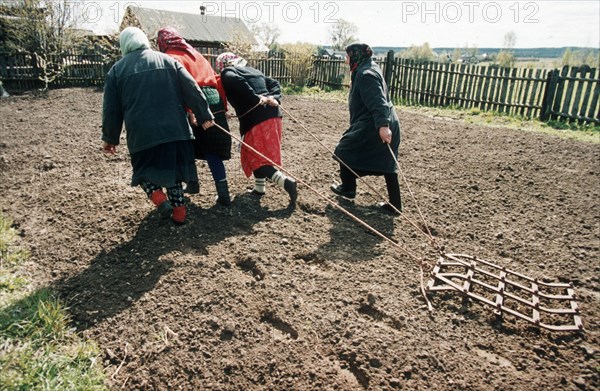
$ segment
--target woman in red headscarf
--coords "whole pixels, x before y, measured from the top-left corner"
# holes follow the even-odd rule
[[[174,28],[167,27],[159,30],[157,40],[160,51],[178,60],[194,78],[206,97],[217,124],[223,128],[229,131],[225,114],[226,108],[226,99],[218,76],[206,58],[191,46],[185,40]],[[218,194],[217,201],[220,205],[228,206],[231,202],[225,169],[223,161],[231,159],[231,137],[220,129],[215,126],[205,130],[197,126],[193,113],[189,112],[195,138],[195,158],[206,160],[214,180]],[[199,192],[199,182],[189,182],[186,191],[193,194]]]

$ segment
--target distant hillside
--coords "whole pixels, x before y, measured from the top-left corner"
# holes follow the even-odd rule
[[[579,47],[564,47],[560,48],[521,48],[511,49],[517,58],[562,58],[566,49],[571,49],[571,51],[590,51],[597,55],[600,51],[598,48]],[[409,48],[405,47],[372,47],[376,55],[382,55],[386,53],[390,50],[392,50],[396,53],[398,53]],[[502,48],[477,48],[477,52],[480,54],[496,54],[502,50]],[[433,51],[437,53],[453,53],[456,48],[446,47],[447,48],[433,48]],[[458,48],[462,50],[464,48]]]

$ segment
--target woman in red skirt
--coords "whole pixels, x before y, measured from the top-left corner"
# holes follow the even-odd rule
[[[281,96],[280,86],[277,81],[266,76],[259,71],[247,65],[246,60],[232,53],[223,53],[217,57],[216,64],[221,72],[221,81],[227,96],[227,100],[235,110],[240,124],[240,130],[244,143],[241,150],[241,157],[242,169],[247,177],[254,175],[255,185],[251,193],[260,196],[265,194],[266,178],[285,190],[290,195],[290,205],[294,206],[297,198],[297,183],[274,167],[272,162],[281,167],[282,116],[279,107]],[[264,156],[257,155],[252,149],[257,151]]]

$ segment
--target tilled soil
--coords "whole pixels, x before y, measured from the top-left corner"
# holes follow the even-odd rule
[[[216,192],[206,165],[198,161],[202,194],[190,196],[187,225],[163,224],[140,188],[129,187],[130,167],[126,146],[120,145],[116,156],[108,157],[100,152],[102,93],[91,89],[74,89],[5,98],[0,101],[0,154],[2,210],[13,222],[32,255],[26,271],[37,286],[55,288],[68,303],[75,328],[100,345],[111,389],[207,389],[230,390],[265,389],[431,389],[482,390],[597,389],[600,385],[599,341],[600,241],[600,146],[522,130],[478,126],[447,118],[420,115],[397,108],[403,129],[399,163],[415,198],[402,181],[405,210],[402,218],[383,214],[374,206],[386,189],[382,177],[365,178],[354,203],[335,198],[327,188],[337,177],[337,166],[330,153],[348,123],[347,105],[308,98],[284,97],[284,107],[300,122],[284,117],[283,167],[300,180],[298,206],[289,209],[287,194],[269,183],[266,196],[259,200],[244,193],[253,182],[241,173],[237,149],[227,167],[234,204],[228,208],[215,205]],[[430,313],[421,290],[421,258],[425,285],[438,255],[423,229],[419,208],[434,239],[446,252],[470,254],[546,282],[573,282],[585,330],[581,332],[550,332],[508,314],[499,319],[490,308],[448,292],[428,295],[434,310]],[[354,216],[328,203],[327,196]]]

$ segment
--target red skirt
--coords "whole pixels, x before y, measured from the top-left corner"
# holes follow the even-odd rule
[[[282,129],[282,118],[276,117],[264,121],[253,127],[245,134],[243,139],[244,143],[241,149],[240,156],[242,168],[246,176],[250,177],[253,171],[263,166],[268,165],[272,166],[274,164],[281,165],[281,151]],[[246,144],[254,149],[265,157],[261,156],[246,146]]]

